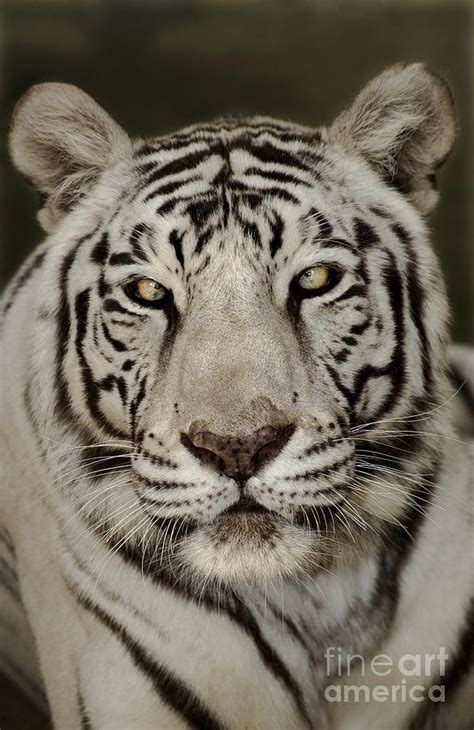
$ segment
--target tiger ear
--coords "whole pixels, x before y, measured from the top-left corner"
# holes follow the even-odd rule
[[[456,124],[452,97],[447,84],[422,63],[391,66],[366,85],[358,95],[350,108],[339,115],[329,131],[330,139],[340,144],[349,151],[359,153],[373,166],[380,171],[386,180],[403,192],[422,213],[427,213],[434,207],[438,198],[435,175],[448,156],[453,146],[456,133]]]
[[[10,154],[16,167],[40,192],[45,203],[38,215],[39,222],[47,232],[51,231],[65,212],[71,209],[103,171],[126,154],[132,147],[127,135],[111,117],[87,94],[75,86],[61,83],[43,83],[32,87],[17,103],[12,118],[9,137]]]

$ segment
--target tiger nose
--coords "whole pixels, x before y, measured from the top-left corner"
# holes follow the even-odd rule
[[[203,464],[208,465],[232,478],[239,480],[244,480],[254,475],[262,465],[272,460],[280,453],[291,437],[295,429],[291,423],[283,427],[269,426],[263,427],[248,436],[240,437],[235,437],[215,434],[207,431],[201,431],[190,435],[183,434],[182,442]]]

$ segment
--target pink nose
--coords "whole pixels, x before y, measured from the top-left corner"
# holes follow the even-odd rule
[[[281,451],[291,437],[294,431],[294,426],[290,424],[284,427],[266,426],[256,431],[251,435],[242,437],[224,436],[205,431],[201,431],[190,435],[183,434],[182,443],[204,464],[209,465],[230,477],[240,480],[244,480],[254,475],[262,465],[274,459]]]

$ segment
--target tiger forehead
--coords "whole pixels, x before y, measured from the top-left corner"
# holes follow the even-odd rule
[[[253,188],[258,189],[257,181],[242,183],[242,178],[258,176],[277,186],[298,185],[307,186],[321,177],[318,167],[324,162],[326,170],[329,162],[325,153],[326,144],[319,132],[268,121],[264,123],[243,126],[227,123],[219,125],[197,126],[190,131],[162,139],[151,139],[139,146],[135,153],[136,192],[148,189],[143,202],[147,202],[161,195],[175,193],[187,183],[198,182],[206,183],[208,191],[227,185],[234,194]]]
[[[131,242],[143,242],[145,236],[151,248],[164,239],[170,242],[182,264],[182,243],[188,230],[195,236],[194,255],[208,250],[211,241],[222,247],[232,241],[232,236],[223,235],[218,243],[219,231],[226,233],[232,232],[254,250],[263,247],[269,248],[273,257],[277,253],[290,226],[295,243],[305,238],[310,227],[321,235],[331,233],[334,225],[328,222],[337,208],[338,188],[334,183],[338,178],[331,152],[323,133],[274,120],[256,119],[245,122],[232,120],[194,127],[169,137],[148,140],[136,146],[134,161],[134,182],[123,203],[121,220],[149,221],[131,226],[128,221],[121,233],[131,229]],[[313,205],[324,198],[328,198],[324,207]],[[190,246],[186,244],[186,255],[190,254]]]

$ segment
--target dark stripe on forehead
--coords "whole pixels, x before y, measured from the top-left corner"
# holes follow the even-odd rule
[[[291,174],[273,170],[266,170],[255,167],[250,167],[245,170],[244,175],[253,176],[258,176],[276,183],[285,183],[299,185],[306,187],[310,187],[310,184],[306,181]]]
[[[192,182],[198,181],[200,178],[194,175],[195,176],[190,176],[176,180],[168,182],[156,188],[146,195],[146,196],[142,202],[146,203],[155,198],[159,196],[165,196],[174,193],[181,188]]]
[[[196,151],[183,156],[178,157],[160,166],[158,161],[147,164],[155,167],[154,172],[142,182],[141,189],[142,189],[168,176],[177,174],[194,168],[208,158],[215,150],[209,147],[203,150]],[[144,166],[137,171],[142,172],[146,169]]]
[[[206,225],[212,215],[216,212],[217,200],[215,197],[207,197],[201,200],[192,201],[187,207],[186,211],[195,227],[200,227]]]
[[[319,228],[318,233],[318,237],[323,238],[328,238],[332,235],[333,231],[333,227],[329,222],[327,218],[322,212],[312,208],[309,214],[304,218],[313,220],[317,223]]]
[[[176,257],[182,268],[184,271],[184,259],[182,247],[182,242],[184,237],[184,233],[179,234],[177,230],[173,229],[169,235],[169,241],[174,250]]]
[[[249,148],[252,156],[265,163],[277,163],[292,168],[307,172],[311,172],[311,168],[298,157],[287,150],[282,149],[268,142],[261,145],[254,144]],[[238,147],[238,142],[236,142],[235,147]]]
[[[367,248],[379,243],[380,240],[373,227],[369,224],[359,218],[355,218],[353,222],[354,226],[354,233],[356,241],[361,248]]]
[[[208,229],[204,231],[198,236],[196,246],[195,245],[194,253],[197,255],[201,253],[203,249],[212,238],[213,230],[212,228],[208,228]]]
[[[284,189],[275,187],[261,188],[249,186],[237,180],[231,179],[229,182],[229,187],[233,194],[234,193],[241,192],[245,194],[257,194],[263,198],[268,197],[272,197],[298,205],[300,201],[295,195]]]
[[[201,144],[205,143],[209,146],[203,153],[214,152],[213,145],[222,145],[222,139],[221,132],[230,133],[231,138],[228,143],[230,149],[238,148],[247,149],[256,144],[261,148],[263,135],[273,137],[273,142],[279,142],[303,144],[310,149],[321,142],[321,136],[318,131],[312,130],[296,129],[287,123],[280,123],[276,120],[269,120],[262,122],[256,122],[251,119],[237,119],[233,121],[220,120],[214,123],[198,125],[190,130],[176,133],[166,138],[148,141],[136,153],[137,159],[170,150],[181,151],[195,143]],[[272,142],[267,141],[262,145],[272,147]],[[267,161],[277,161],[271,155]],[[147,165],[151,163],[143,163]]]
[[[284,224],[282,218],[275,212],[273,221],[270,222],[271,231],[270,252],[273,259],[281,247],[283,242],[283,238]]]

